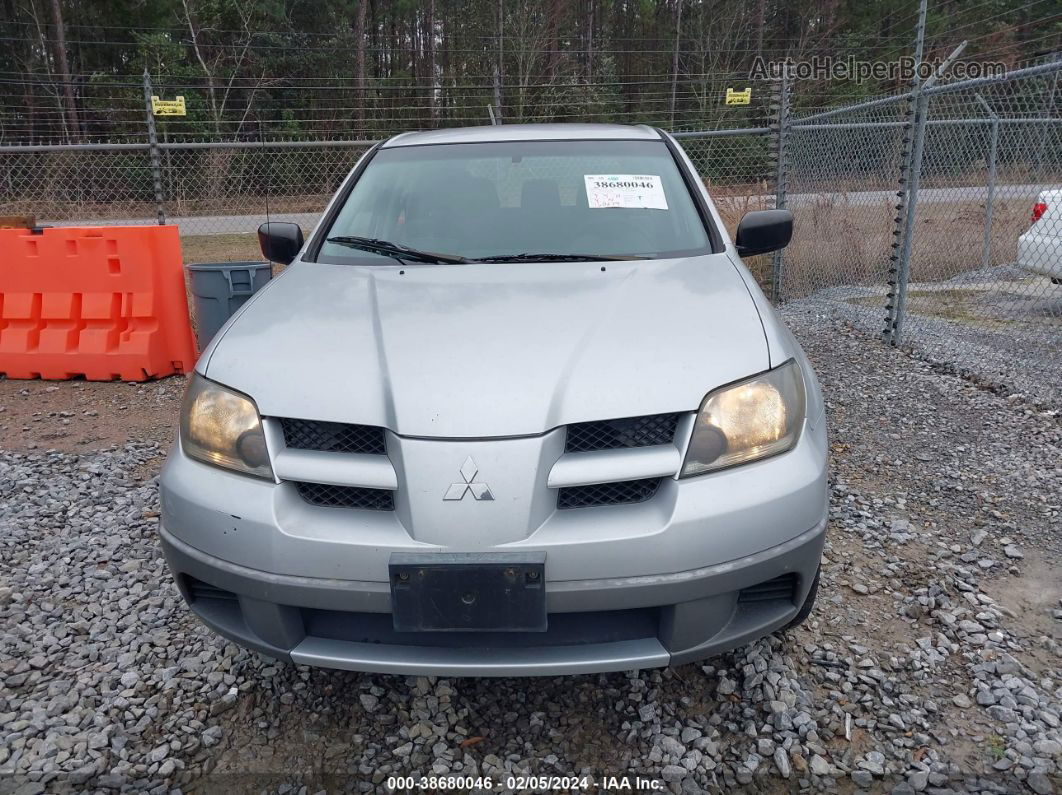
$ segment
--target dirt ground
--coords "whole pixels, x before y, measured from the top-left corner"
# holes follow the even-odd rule
[[[164,450],[174,437],[179,406],[185,387],[185,376],[174,376],[152,382],[88,382],[83,380],[53,381],[0,379],[0,450],[17,452],[53,449],[71,453],[88,452],[123,444],[131,440],[157,442]]]

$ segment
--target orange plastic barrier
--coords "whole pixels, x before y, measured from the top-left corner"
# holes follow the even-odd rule
[[[127,226],[115,227],[46,228],[42,230],[0,229],[0,372],[11,378],[65,379],[80,376],[93,380],[143,380],[192,370],[197,355],[189,317],[178,231],[176,226]]]

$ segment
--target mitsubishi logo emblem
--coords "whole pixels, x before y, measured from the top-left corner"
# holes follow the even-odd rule
[[[478,472],[478,468],[473,459],[469,456],[462,465],[459,471],[463,481],[450,484],[443,499],[449,501],[461,501],[469,491],[476,501],[493,501],[494,497],[488,485],[483,482],[474,482]]]

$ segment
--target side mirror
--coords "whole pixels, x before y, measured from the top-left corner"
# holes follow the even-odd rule
[[[747,212],[740,221],[735,238],[735,244],[738,254],[743,257],[770,252],[784,248],[791,240],[793,229],[793,215],[789,210],[781,209]]]
[[[268,222],[262,224],[258,230],[258,237],[261,250],[265,258],[272,262],[288,265],[292,262],[302,248],[304,241],[302,230],[298,224],[283,222]]]

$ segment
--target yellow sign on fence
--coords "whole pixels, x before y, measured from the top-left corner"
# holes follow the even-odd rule
[[[726,92],[725,101],[725,105],[749,105],[751,101],[752,88],[747,88],[742,91],[737,91],[731,88],[727,88]]]
[[[154,116],[186,116],[186,111],[185,100],[183,96],[178,96],[173,100],[162,100],[156,96],[151,96],[152,112]]]

